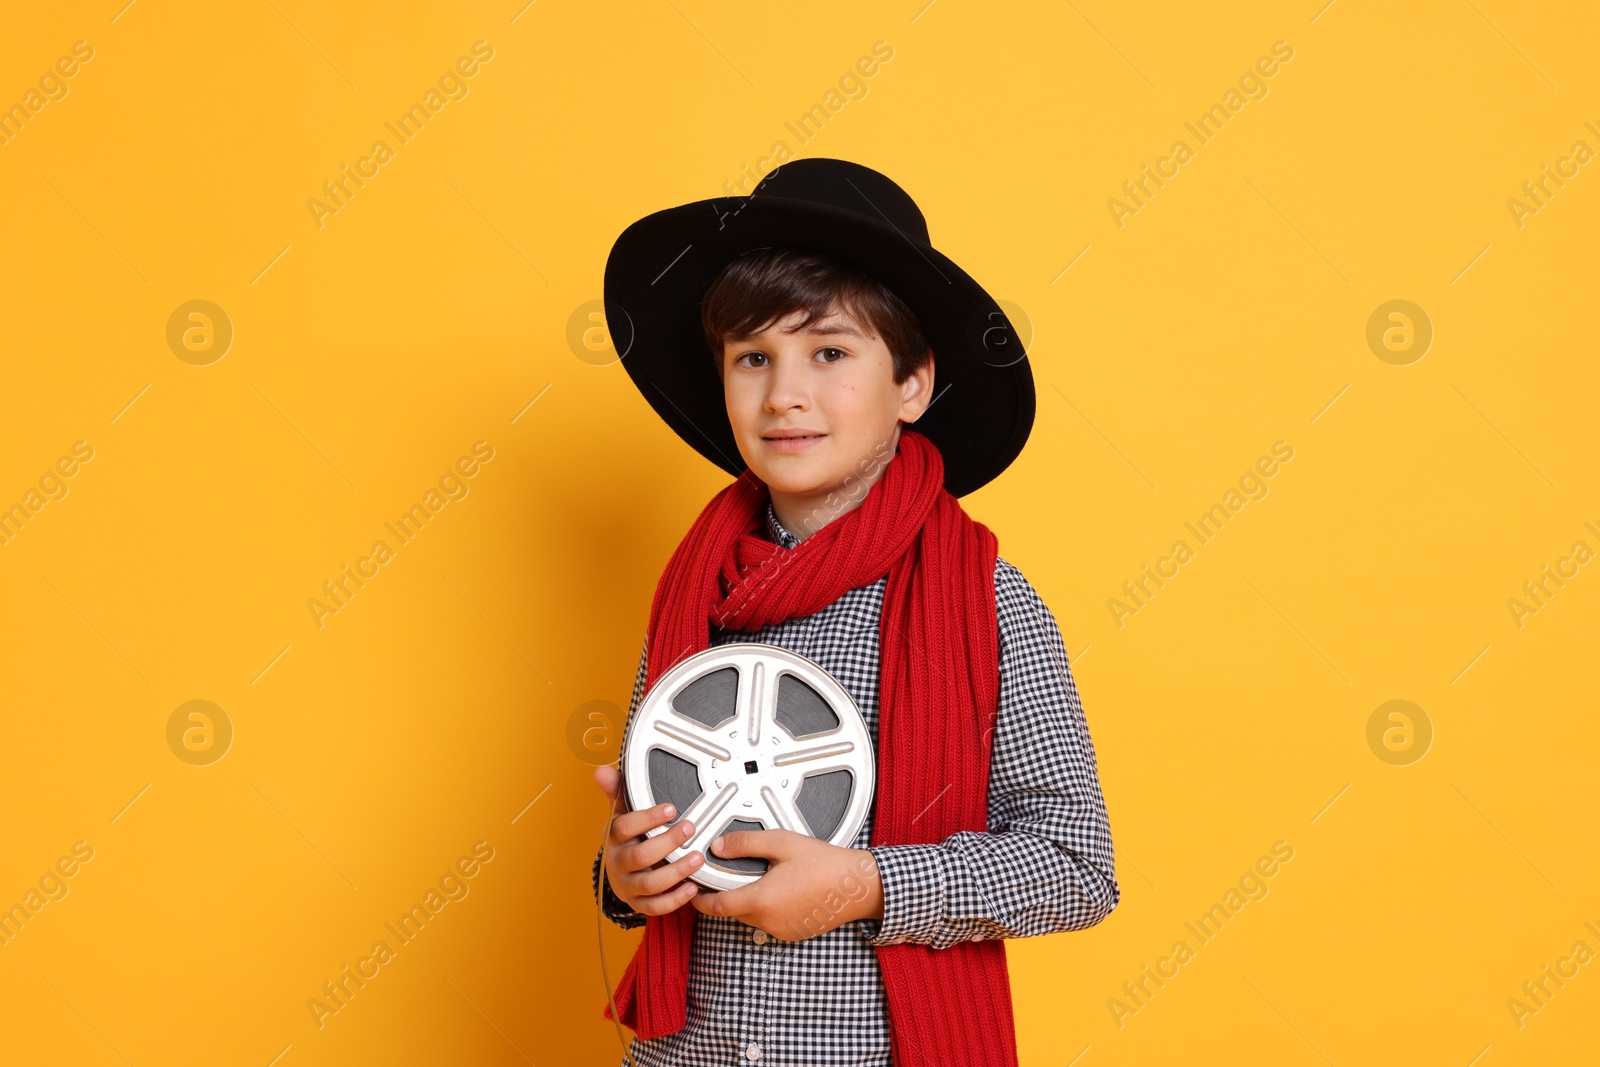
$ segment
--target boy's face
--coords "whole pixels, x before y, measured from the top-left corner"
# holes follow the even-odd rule
[[[770,489],[781,520],[788,526],[802,509],[819,506],[830,494],[849,488],[859,505],[860,485],[875,482],[897,444],[901,422],[916,422],[932,400],[933,359],[901,383],[893,382],[893,361],[887,346],[872,328],[839,305],[798,332],[791,332],[806,315],[798,310],[742,342],[725,342],[720,364],[727,411],[742,458]],[[838,515],[830,514],[803,531],[788,527],[802,537]],[[781,431],[806,431],[806,438],[783,437]]]

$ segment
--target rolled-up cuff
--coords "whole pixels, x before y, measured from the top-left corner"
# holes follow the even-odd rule
[[[869,847],[879,868],[885,913],[875,936],[867,937],[868,944],[881,945],[904,943],[930,944],[944,913],[945,893],[941,850],[939,845],[926,844]]]
[[[637,912],[615,895],[604,873],[602,865],[603,849],[595,856],[592,875],[593,891],[600,901],[602,910],[606,917],[621,928],[632,929],[645,925],[648,917]]]

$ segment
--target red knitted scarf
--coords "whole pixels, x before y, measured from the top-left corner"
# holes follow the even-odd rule
[[[986,831],[990,739],[998,708],[999,656],[994,580],[998,541],[990,530],[970,518],[943,485],[943,459],[929,439],[907,427],[900,434],[898,450],[859,507],[826,524],[791,550],[760,536],[769,489],[748,469],[711,499],[670,558],[653,597],[647,640],[647,689],[682,659],[708,648],[710,624],[743,631],[820,611],[847,591],[888,576],[881,612],[878,764],[872,845],[938,843],[957,831]],[[909,943],[875,947],[887,997],[896,1065],[1015,1067],[1017,1060],[1005,950],[1000,940],[962,941],[940,951]],[[688,903],[670,914],[648,917],[643,940],[614,994],[623,1022],[644,1039],[676,1032],[685,1025],[692,941],[698,912]]]

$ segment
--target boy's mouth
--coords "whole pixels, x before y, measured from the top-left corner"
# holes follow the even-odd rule
[[[773,451],[788,453],[799,452],[812,446],[828,435],[817,432],[812,432],[804,430],[788,429],[773,431],[762,438]]]

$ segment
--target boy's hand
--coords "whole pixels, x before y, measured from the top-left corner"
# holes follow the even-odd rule
[[[778,829],[730,832],[713,842],[707,849],[718,857],[760,856],[769,859],[769,869],[755,883],[732,890],[697,895],[691,903],[701,913],[734,917],[783,941],[801,941],[855,919],[884,917],[881,881],[870,850],[841,848],[800,833]]]
[[[646,831],[671,821],[675,814],[670,805],[664,804],[636,812],[629,812],[620,794],[621,774],[614,766],[602,765],[595,769],[595,781],[611,802],[615,816],[604,849],[604,868],[613,893],[636,912],[646,915],[661,915],[673,912],[696,895],[700,886],[684,879],[704,861],[700,852],[693,852],[672,864],[655,867],[665,856],[693,835],[693,825],[686,819],[669,830],[650,838],[643,837]]]

